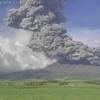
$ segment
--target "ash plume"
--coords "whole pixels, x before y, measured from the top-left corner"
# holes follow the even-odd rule
[[[63,15],[63,7],[66,0],[20,0],[22,1],[21,5],[19,9],[13,9],[9,10],[8,15],[8,19],[7,17],[4,21],[5,25],[9,26],[10,27],[19,28],[27,30],[32,31],[32,35],[30,39],[30,42],[28,46],[35,52],[44,52],[46,56],[51,57],[55,57],[59,59],[59,60],[64,59],[65,62],[69,63],[76,64],[80,63],[85,64],[100,65],[100,47],[95,48],[89,47],[81,42],[77,41],[74,41],[70,36],[66,35],[66,29],[65,29],[59,24],[65,22],[66,20]]]

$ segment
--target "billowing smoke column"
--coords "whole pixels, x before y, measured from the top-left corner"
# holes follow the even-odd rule
[[[5,24],[8,26],[16,28],[19,28],[32,31],[33,33],[31,37],[29,47],[32,48],[33,51],[38,52],[44,52],[46,56],[52,57],[63,58],[65,62],[76,63],[76,64],[78,63],[87,64],[100,65],[100,48],[90,48],[86,45],[85,45],[81,42],[72,40],[72,38],[67,35],[66,34],[66,30],[59,24],[66,21],[62,13],[63,6],[66,0],[23,0],[23,1],[20,8],[18,9],[11,9],[8,14],[8,18],[4,20]]]

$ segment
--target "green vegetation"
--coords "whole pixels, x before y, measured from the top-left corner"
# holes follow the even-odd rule
[[[0,81],[0,100],[96,100],[94,99],[99,100],[100,98],[100,80],[26,80],[22,81]]]

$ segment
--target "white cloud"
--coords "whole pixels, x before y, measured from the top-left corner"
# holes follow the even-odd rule
[[[95,43],[100,44],[100,40],[94,40]]]
[[[29,41],[29,37],[31,36],[31,32],[23,30],[16,30],[14,34],[16,35],[11,38],[2,38],[0,35],[0,73],[5,73],[23,70],[30,69],[43,68],[52,63],[56,60],[52,59],[51,59],[47,57],[42,53],[36,53],[31,50],[31,49],[26,46],[27,45]]]

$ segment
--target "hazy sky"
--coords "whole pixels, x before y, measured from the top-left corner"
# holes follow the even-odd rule
[[[80,40],[84,42],[84,43],[89,45],[92,46],[99,46],[100,40],[100,0],[68,0],[66,4],[65,3],[64,14],[67,19],[67,21],[64,25],[67,30],[67,34],[69,34],[76,40]],[[0,5],[0,35],[3,36],[11,36],[13,33],[12,29],[7,28],[7,30],[3,25],[3,20],[6,16],[7,15],[7,11],[12,8],[16,8],[19,7],[19,4],[15,4],[9,5],[5,4],[7,5]],[[5,0],[0,0],[0,1],[4,1]]]

